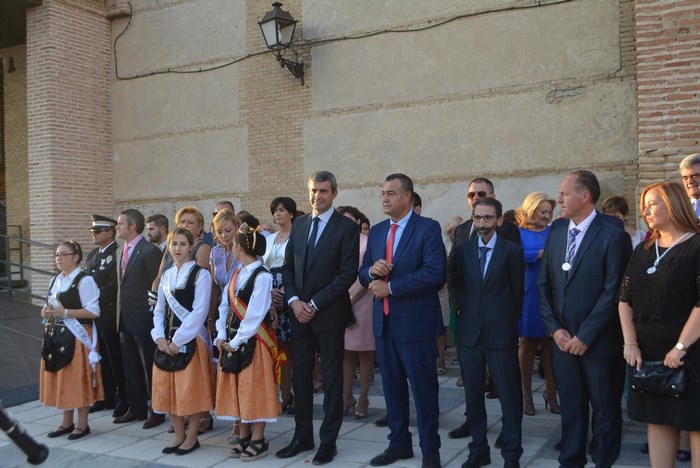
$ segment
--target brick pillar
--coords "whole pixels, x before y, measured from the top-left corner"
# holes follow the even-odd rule
[[[304,121],[311,115],[311,75],[310,54],[307,49],[302,57],[306,65],[304,86],[286,69],[282,69],[271,53],[240,62],[240,101],[241,123],[248,129],[249,175],[249,191],[242,199],[242,208],[254,213],[263,220],[271,219],[269,204],[275,196],[289,196],[295,199],[300,209],[306,212],[310,210],[306,194],[306,179],[311,172],[327,168],[304,168],[304,138],[303,133]],[[247,0],[247,29],[246,45],[248,54],[265,49],[265,43],[258,24],[266,12],[272,9],[272,0]],[[295,44],[302,39],[302,0],[286,0],[282,9],[290,12],[298,22],[295,37]],[[288,59],[294,59],[293,54],[289,51]]]
[[[111,42],[110,22],[105,16],[103,0],[44,0],[42,5],[27,11],[27,94],[29,182],[29,206],[32,240],[52,245],[67,238],[76,239],[87,252],[92,247],[88,233],[89,215],[96,212],[110,215],[113,211],[110,102]],[[37,267],[52,269],[54,264],[50,249],[32,249],[32,264]],[[43,294],[48,286],[47,276],[34,275],[32,287],[34,293]]]
[[[679,179],[678,164],[684,155],[700,151],[700,49],[697,44],[700,40],[700,5],[697,0],[637,0],[635,11],[635,38],[637,54],[638,124],[639,188],[654,181],[665,179]]]

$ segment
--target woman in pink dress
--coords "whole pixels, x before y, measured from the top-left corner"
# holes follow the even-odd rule
[[[374,357],[375,343],[372,324],[372,294],[356,280],[349,290],[355,319],[355,323],[346,329],[345,336],[344,375],[344,414],[349,414],[354,407],[354,418],[359,419],[367,416],[369,403],[368,394],[374,371]],[[337,208],[338,212],[360,224],[362,219],[367,219],[358,209],[350,206],[342,206]],[[360,366],[360,393],[357,401],[353,395],[353,383],[358,359]],[[366,234],[360,234],[360,253],[357,265],[361,264],[367,245],[367,238]]]

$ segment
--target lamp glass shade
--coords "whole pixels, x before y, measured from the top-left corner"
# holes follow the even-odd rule
[[[288,48],[291,44],[293,39],[297,21],[293,18],[289,12],[281,10],[282,3],[274,2],[272,10],[267,13],[259,23],[262,32],[268,49],[277,49]]]

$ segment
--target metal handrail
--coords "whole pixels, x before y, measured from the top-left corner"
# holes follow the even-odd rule
[[[47,244],[22,238],[22,233],[21,226],[15,225],[9,225],[5,226],[0,226],[0,245],[4,245],[7,259],[0,258],[0,264],[5,265],[6,275],[0,278],[0,291],[5,290],[10,298],[15,294],[21,294],[38,299],[44,299],[44,296],[38,295],[31,292],[31,290],[26,291],[13,287],[14,276],[19,275],[19,281],[25,281],[25,271],[40,273],[49,276],[54,276],[56,272],[30,266],[25,264],[25,246],[48,249],[54,252],[56,248],[56,245]],[[19,235],[17,236],[6,234],[6,228],[11,228],[16,229]],[[18,252],[18,263],[12,260],[12,252]]]

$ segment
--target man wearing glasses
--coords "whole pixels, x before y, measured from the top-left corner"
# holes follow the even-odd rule
[[[700,218],[700,153],[696,153],[685,157],[680,163],[679,168],[683,185],[690,199],[697,217]]]
[[[452,279],[455,274],[453,267],[454,265],[454,255],[459,245],[477,236],[477,230],[472,219],[468,220],[456,227],[454,235],[454,242],[451,249],[447,266],[447,282],[449,295],[451,303],[455,303],[455,297],[452,288]],[[488,179],[479,177],[472,180],[469,184],[466,196],[470,209],[473,209],[474,203],[478,200],[484,198],[496,198],[493,183]],[[521,247],[520,232],[516,225],[508,221],[503,221],[503,223],[497,226],[495,231],[499,236],[516,244]],[[448,433],[448,437],[454,439],[467,438],[470,434],[467,420],[462,425],[452,430]],[[491,382],[489,382],[489,398],[495,398],[495,392]],[[502,444],[502,438],[499,434],[496,444],[496,448],[500,448]]]
[[[86,273],[92,277],[99,288],[100,292],[99,304],[100,308],[100,316],[95,318],[98,334],[100,352],[102,356],[101,369],[103,380],[105,400],[95,402],[90,408],[91,413],[107,409],[114,409],[113,417],[119,417],[124,415],[128,409],[128,404],[126,400],[126,382],[123,367],[116,316],[116,308],[118,284],[117,279],[117,265],[116,254],[118,246],[115,239],[117,221],[101,215],[92,215],[92,225],[90,229],[93,241],[97,247],[88,254],[86,262]]]

